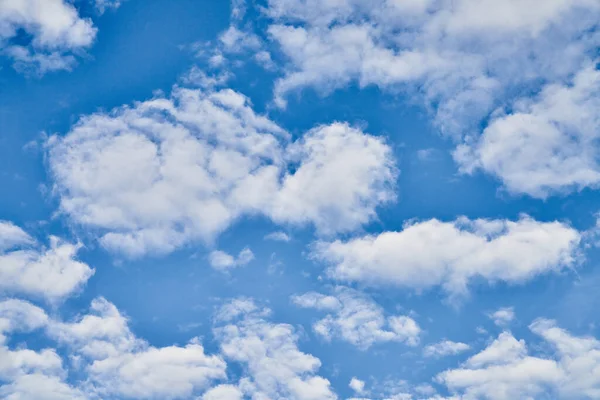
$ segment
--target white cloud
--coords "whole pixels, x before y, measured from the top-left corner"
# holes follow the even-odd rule
[[[89,383],[87,391],[101,397],[112,396],[143,399],[148,398],[189,398],[192,394],[204,391],[212,381],[226,378],[226,364],[219,356],[207,355],[198,339],[193,339],[184,346],[155,347],[136,337],[128,327],[128,321],[114,305],[102,298],[98,298],[92,302],[90,313],[72,322],[53,322],[48,328],[49,336],[68,347],[71,353],[82,356]]]
[[[96,8],[100,14],[104,13],[107,10],[112,9],[116,9],[120,7],[122,3],[122,0],[91,0],[93,1]]]
[[[224,86],[228,80],[232,77],[232,74],[226,71],[219,72],[221,73],[209,75],[205,71],[194,65],[180,78],[183,84],[189,87],[197,87],[205,89],[210,89]]]
[[[349,386],[357,395],[362,395],[365,391],[365,382],[355,377],[353,377],[350,381]]]
[[[291,325],[280,323],[272,323],[264,319],[265,311],[254,312],[259,309],[251,300],[240,300],[234,306],[226,305],[227,310],[220,313],[226,317],[217,319],[228,323],[224,325],[217,325],[214,330],[215,336],[220,343],[222,353],[227,359],[242,364],[244,371],[244,375],[239,384],[240,389],[253,399],[291,398],[299,400],[317,400],[338,399],[332,391],[328,380],[315,374],[321,364],[318,358],[300,351],[297,345],[298,337]],[[240,310],[232,314],[231,310]]]
[[[14,299],[7,299],[0,302],[0,341],[4,340],[3,334],[15,331],[30,331],[44,327],[48,321],[48,317],[42,309],[25,301]]]
[[[450,296],[465,295],[472,280],[479,278],[491,283],[499,281],[514,284],[525,282],[541,274],[560,271],[577,265],[581,233],[561,222],[539,222],[523,215],[518,221],[500,220],[469,220],[463,217],[451,222],[442,222],[436,219],[408,224],[402,231],[388,232],[351,239],[347,241],[319,242],[313,248],[312,257],[329,264],[328,275],[336,280],[361,282],[373,285],[393,285],[421,289],[429,288],[440,285]]]
[[[54,349],[46,348],[36,351],[20,346],[15,349],[11,349],[8,344],[10,335],[16,333],[30,333],[45,327],[50,320],[42,309],[27,302],[15,299],[0,300],[0,379],[3,383],[0,387],[0,397],[4,399],[36,399],[41,398],[53,400],[72,399],[84,399],[82,393],[64,382],[66,374],[62,364],[62,360]]]
[[[63,0],[5,0],[0,3],[0,52],[13,59],[18,69],[34,70],[39,73],[61,69],[71,69],[75,62],[74,54],[83,50],[90,46],[95,38],[97,29],[93,26],[92,21],[79,15],[77,10],[70,2]],[[30,42],[25,46],[16,45],[12,40],[21,29],[31,36]]]
[[[246,265],[254,259],[254,255],[249,248],[245,248],[241,250],[237,257],[235,257],[225,252],[218,250],[212,251],[209,255],[209,261],[212,268],[216,270],[224,272],[234,268]]]
[[[272,20],[267,32],[287,57],[284,75],[275,84],[274,103],[284,107],[290,93],[310,87],[324,94],[356,82],[361,87],[375,85],[384,90],[404,93],[411,97],[419,97],[434,116],[434,122],[442,132],[463,143],[454,155],[464,173],[480,169],[498,177],[510,193],[524,193],[540,197],[598,186],[599,174],[596,140],[599,124],[595,111],[598,107],[598,71],[584,65],[596,64],[597,48],[600,44],[597,22],[600,18],[600,3],[594,0],[505,0],[413,0],[409,1],[381,0],[371,1],[361,0],[324,1],[306,0],[270,0],[265,12]],[[523,95],[536,93],[541,90],[541,94],[533,101]],[[565,83],[577,74],[573,84]],[[488,125],[480,136],[482,126]]]
[[[466,361],[460,368],[448,370],[438,375],[436,380],[446,385],[462,399],[475,399],[506,400],[518,398],[545,398],[568,399],[597,398],[600,394],[600,378],[597,373],[600,366],[600,342],[594,337],[577,337],[558,327],[554,321],[539,319],[530,325],[531,331],[544,340],[544,348],[551,349],[540,355],[531,355],[524,340],[518,340],[508,332],[504,332],[486,348]]]
[[[327,234],[351,231],[374,218],[376,206],[395,200],[394,190],[397,173],[391,149],[382,138],[366,135],[359,130],[340,123],[335,123],[330,125],[314,128],[288,147],[287,152],[291,162],[297,167],[293,174],[285,174],[281,188],[276,194],[276,200],[271,213],[274,221],[300,224],[313,223],[319,232]]]
[[[499,2],[492,0],[417,0],[413,1],[377,0],[316,1],[310,0],[270,0],[266,13],[273,19],[268,31],[289,58],[286,75],[276,84],[275,99],[284,105],[288,92],[308,86],[327,91],[357,81],[362,86],[373,84],[385,89],[418,87],[422,91],[426,101],[437,105],[437,122],[447,131],[461,134],[466,125],[476,126],[480,119],[486,116],[497,100],[509,95],[514,89],[541,79],[562,79],[574,72],[598,43],[598,36],[586,31],[596,24],[600,10],[598,3],[591,0],[551,0],[540,6],[536,0]]]
[[[447,340],[443,340],[443,341],[433,344],[426,346],[423,351],[423,355],[426,357],[441,357],[459,354],[470,349],[470,347],[468,344],[460,342],[455,342]]]
[[[34,400],[38,399],[51,400],[84,400],[89,399],[83,392],[69,385],[56,376],[50,376],[38,373],[34,373],[20,376],[10,383],[0,387],[0,397],[7,400]]]
[[[346,287],[336,287],[332,296],[328,296],[314,292],[292,297],[293,303],[300,307],[311,308],[330,312],[327,316],[313,324],[313,331],[327,340],[337,337],[365,350],[374,344],[380,342],[404,342],[412,346],[417,345],[421,331],[418,325],[412,318],[405,316],[392,316],[386,317],[383,308],[362,293]]]
[[[209,390],[202,396],[202,400],[243,400],[243,394],[239,388],[232,385],[224,384],[215,387]]]
[[[254,113],[247,98],[231,90],[206,91],[175,88],[171,98],[158,98],[114,110],[109,114],[95,114],[85,117],[64,137],[54,136],[48,140],[49,162],[56,189],[61,198],[60,207],[72,220],[97,232],[104,247],[133,257],[149,253],[166,253],[193,241],[209,242],[241,216],[264,215],[281,224],[313,225],[323,234],[354,230],[375,217],[375,207],[394,199],[393,187],[397,175],[391,150],[383,140],[341,123],[313,128],[297,142],[290,143],[288,134],[265,117]]]
[[[497,326],[505,326],[511,323],[515,319],[515,315],[513,307],[504,307],[506,308],[501,308],[494,312],[489,315],[490,319],[492,319]]]
[[[277,231],[266,235],[264,239],[267,240],[286,242],[287,242],[291,241],[291,237],[286,233],[281,231]]]
[[[456,159],[467,172],[481,169],[498,177],[503,183],[507,190],[513,193],[525,193],[535,197],[543,198],[556,193],[564,193],[589,187],[596,188],[600,182],[599,148],[597,142],[600,135],[600,118],[597,111],[600,107],[600,71],[591,65],[578,72],[571,84],[547,84],[535,99],[522,98],[514,102],[511,112],[494,116],[479,138],[471,143],[459,146],[455,154]]]
[[[103,394],[112,394],[129,398],[145,399],[150,398],[187,398],[196,391],[206,388],[212,381],[226,378],[225,372],[226,364],[220,357],[206,355],[203,347],[196,339],[184,346],[171,346],[158,348],[150,347],[138,352],[126,353],[93,362],[88,371],[94,381],[102,386],[95,390]]]
[[[58,301],[70,295],[81,288],[94,273],[94,270],[84,263],[78,261],[74,258],[81,245],[67,243],[55,237],[50,237],[50,247],[46,248],[37,244],[35,240],[22,230],[11,223],[0,221],[0,292],[15,294],[25,294],[45,299],[52,302]]]

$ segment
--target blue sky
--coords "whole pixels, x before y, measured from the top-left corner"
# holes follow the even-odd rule
[[[122,0],[0,0],[0,203],[0,399],[197,399],[201,400],[328,399],[415,400],[600,399],[600,334],[597,315],[598,205],[600,181],[600,71],[598,67],[600,4],[591,0],[409,0],[266,0],[262,1]]]

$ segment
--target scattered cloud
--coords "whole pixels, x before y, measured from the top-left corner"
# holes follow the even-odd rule
[[[340,338],[364,350],[376,343],[395,342],[403,342],[411,346],[417,346],[421,330],[418,324],[411,318],[407,316],[395,315],[386,317],[383,308],[365,295],[353,289],[342,287],[336,287],[331,295],[325,295],[315,292],[311,292],[292,297],[292,302],[296,305],[303,308],[312,308],[322,311],[328,311],[327,315],[313,324],[314,332],[328,341],[334,338]]]
[[[277,231],[266,235],[264,240],[287,242],[291,241],[291,237],[286,233],[282,231]]]
[[[494,312],[489,315],[490,319],[498,326],[504,327],[508,325],[515,319],[515,315],[513,307],[504,307],[506,308],[501,308]]]
[[[443,341],[433,344],[426,346],[423,351],[423,355],[426,357],[442,357],[456,355],[469,350],[471,348],[468,344],[460,342],[455,342],[447,340],[443,340]]]
[[[466,399],[477,398],[493,400],[505,400],[517,398],[596,398],[600,392],[600,380],[595,373],[600,361],[600,341],[591,337],[577,337],[558,327],[554,321],[539,318],[529,327],[532,332],[543,339],[552,351],[543,355],[530,355],[524,340],[518,340],[508,332],[504,332],[485,349],[467,360],[460,368],[448,370],[438,375],[437,381],[446,385],[455,393]]]
[[[546,85],[535,98],[526,97],[515,100],[509,112],[500,111],[494,115],[479,138],[458,147],[454,155],[456,160],[467,173],[480,169],[498,177],[509,192],[545,198],[553,194],[562,194],[588,187],[596,188],[600,182],[599,148],[597,144],[600,134],[600,119],[596,112],[600,105],[600,72],[595,65],[579,70],[570,83],[551,83]]]
[[[67,243],[56,237],[50,237],[50,243],[49,247],[42,246],[33,238],[20,228],[10,222],[0,220],[0,292],[12,294],[25,294],[46,300],[50,302],[57,302],[81,289],[95,271],[86,264],[77,260],[76,255],[82,245]]]
[[[235,257],[225,252],[218,250],[211,252],[209,256],[209,261],[212,268],[219,271],[224,272],[237,267],[245,266],[254,259],[254,255],[249,248],[245,248],[241,250],[237,257]]]
[[[354,377],[350,380],[349,386],[357,395],[361,395],[366,392],[365,391],[365,382],[355,377]]]
[[[298,337],[291,325],[280,323],[273,323],[263,319],[267,313],[248,299],[241,299],[232,304],[225,304],[225,310],[220,312],[226,318],[220,318],[225,324],[215,326],[214,335],[220,343],[221,351],[225,358],[243,365],[244,375],[237,386],[250,397],[255,399],[290,398],[301,400],[317,400],[338,399],[331,389],[329,380],[315,374],[322,363],[317,358],[298,349],[297,345]]]
[[[81,17],[75,7],[71,2],[63,0],[30,0],[25,2],[17,0],[5,0],[0,3],[0,53],[13,60],[16,70],[38,74],[43,74],[50,71],[63,70],[70,70],[76,62],[75,55],[90,47],[96,36],[97,30],[90,19]],[[18,43],[14,40],[20,32],[25,32],[30,38],[26,44]]]
[[[266,32],[286,57],[283,76],[275,83],[274,102],[284,108],[290,94],[310,87],[323,94],[354,84],[364,87],[374,85],[383,90],[420,99],[433,115],[433,124],[460,144],[454,155],[463,172],[472,172],[479,169],[498,177],[510,193],[524,193],[540,198],[598,186],[599,177],[597,136],[599,120],[593,110],[598,108],[598,72],[595,65],[600,36],[596,25],[600,15],[600,3],[588,0],[550,0],[540,6],[538,1],[423,0],[406,2],[387,0],[318,1],[306,0],[269,0],[264,12],[271,20]],[[542,89],[536,100],[528,97]]]

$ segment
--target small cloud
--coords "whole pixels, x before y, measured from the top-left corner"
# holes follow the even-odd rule
[[[428,161],[433,159],[436,154],[436,149],[432,148],[428,148],[426,149],[422,149],[417,151],[417,158],[421,161]]]
[[[212,268],[219,271],[224,272],[234,268],[243,266],[251,262],[254,258],[254,254],[249,248],[245,248],[238,254],[237,258],[225,252],[220,250],[216,250],[210,253],[209,258],[209,262]]]
[[[291,238],[287,233],[280,231],[276,231],[278,232],[273,232],[265,236],[264,239],[267,240],[277,241],[288,242],[292,239]]]
[[[483,335],[489,334],[488,333],[488,331],[484,328],[480,326],[479,325],[476,329],[476,333]]]
[[[180,332],[188,332],[193,330],[202,326],[202,323],[197,322],[195,323],[190,323],[182,324],[178,324],[177,327]]]
[[[257,52],[254,57],[257,63],[267,70],[274,70],[276,67],[271,57],[271,54],[267,51],[264,50]]]
[[[506,308],[501,308],[494,312],[495,313],[488,314],[488,317],[493,320],[493,321],[497,326],[504,327],[511,323],[515,319],[515,315],[513,307],[504,307]]]
[[[365,393],[365,382],[355,377],[354,377],[350,380],[349,387],[358,395],[360,395]]]
[[[192,66],[188,71],[181,76],[182,83],[188,86],[194,86],[199,87],[205,89],[211,89],[215,87],[223,86],[232,76],[232,74],[226,71],[220,73],[216,75],[209,75],[197,66]]]
[[[470,345],[460,342],[456,342],[445,340],[438,343],[433,344],[425,347],[423,353],[425,357],[442,357],[446,356],[455,355],[470,349]]]

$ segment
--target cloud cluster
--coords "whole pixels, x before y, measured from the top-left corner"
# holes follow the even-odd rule
[[[297,344],[298,336],[292,326],[284,323],[272,323],[265,319],[270,310],[260,309],[252,300],[238,300],[226,305],[219,315],[220,324],[214,329],[215,336],[219,342],[224,357],[243,366],[245,374],[238,384],[239,390],[253,399],[282,399],[287,398],[301,400],[333,400],[338,398],[330,387],[330,381],[316,374],[321,364],[318,358],[300,351]],[[226,388],[228,395],[232,396],[237,395],[232,388]]]
[[[546,345],[550,346],[551,352],[545,355],[530,355],[524,340],[517,340],[510,332],[504,332],[485,349],[468,359],[460,368],[448,370],[438,375],[436,380],[444,384],[463,399],[507,400],[517,398],[556,398],[560,399],[587,398],[597,398],[600,394],[600,379],[597,372],[600,367],[600,341],[591,337],[577,337],[558,327],[554,321],[539,319],[530,325],[530,330],[543,339]]]
[[[75,7],[71,2],[63,0],[5,0],[0,3],[0,53],[12,59],[16,69],[41,74],[57,70],[70,70],[76,62],[75,55],[82,52],[92,44],[95,38],[97,30],[90,19],[81,17]],[[30,39],[25,43],[15,40],[21,32],[25,32]]]
[[[88,374],[87,391],[101,398],[109,397],[142,399],[147,398],[187,398],[197,392],[210,386],[212,381],[226,379],[224,360],[218,356],[206,354],[199,340],[195,338],[184,346],[155,347],[136,337],[128,327],[128,321],[113,304],[99,297],[91,303],[90,313],[72,322],[53,322],[48,327],[48,334],[70,350],[71,354],[80,357],[75,359],[76,365]]]
[[[220,354],[211,355],[206,353],[199,338],[192,338],[187,344],[156,347],[135,335],[129,327],[129,319],[106,299],[100,297],[93,300],[89,311],[70,320],[63,320],[24,300],[8,299],[0,301],[0,381],[4,382],[0,389],[0,396],[9,399],[30,399],[37,398],[58,399],[177,399],[200,398],[204,400],[240,400],[247,397],[255,399],[278,398],[292,398],[301,400],[338,399],[326,379],[315,374],[321,363],[316,357],[300,351],[297,344],[299,338],[293,327],[287,324],[268,322],[270,310],[258,307],[251,299],[237,299],[225,304],[215,315],[214,336],[220,346]],[[19,333],[35,333],[56,346],[31,351],[22,344],[17,347],[9,344],[11,336]],[[228,381],[226,360],[241,367],[244,374],[234,381]],[[68,354],[68,362],[64,362],[61,354]]]
[[[323,1],[303,0],[269,0],[265,12],[271,21],[267,31],[287,60],[284,74],[275,84],[275,102],[284,107],[289,93],[310,87],[324,93],[357,82],[361,87],[375,85],[382,89],[420,97],[434,115],[434,122],[443,132],[464,143],[456,151],[456,158],[463,171],[470,172],[480,169],[498,177],[510,192],[542,197],[588,187],[597,187],[598,176],[596,135],[599,129],[596,113],[598,99],[596,59],[600,37],[597,22],[600,18],[600,3],[592,0],[508,1],[480,0],[421,0],[407,1],[385,0],[370,1],[362,0]],[[529,97],[541,90],[536,100]]]
[[[525,193],[535,197],[545,198],[553,194],[562,194],[588,187],[597,188],[600,180],[599,148],[597,144],[600,137],[600,118],[597,111],[600,107],[600,71],[594,66],[587,66],[576,74],[570,83],[555,83],[544,86],[541,92],[533,98],[525,97],[515,100],[509,112],[502,112],[494,115],[481,135],[475,140],[456,148],[455,157],[463,169],[468,172],[480,169],[498,177],[510,193]]]
[[[336,287],[331,295],[325,295],[315,292],[310,292],[292,297],[292,302],[296,305],[303,308],[311,308],[327,312],[326,316],[313,324],[313,329],[315,333],[327,340],[338,337],[364,350],[376,343],[395,342],[403,342],[411,346],[418,345],[421,331],[420,327],[411,317],[399,315],[385,317],[384,309],[366,295],[356,290],[344,287]]]
[[[56,237],[50,237],[50,247],[45,247],[20,228],[10,222],[0,220],[0,293],[10,294],[21,293],[52,302],[56,302],[70,295],[81,288],[94,273],[92,268],[76,259],[79,244],[68,243]]]
[[[440,286],[451,296],[467,295],[469,286],[474,279],[482,279],[488,282],[505,282],[511,284],[526,282],[541,274],[560,271],[577,265],[579,244],[582,236],[578,231],[561,222],[539,222],[525,216],[516,221],[459,218],[451,222],[443,222],[435,219],[407,224],[402,231],[381,233],[377,235],[369,235],[344,241],[320,241],[313,247],[312,258],[329,264],[328,275],[336,280],[359,282],[371,285],[392,285],[420,290]]]
[[[49,163],[62,211],[76,223],[98,233],[102,246],[132,256],[139,256],[148,253],[166,253],[195,240],[209,242],[241,216],[265,216],[280,224],[311,225],[322,234],[351,231],[374,218],[376,207],[395,199],[394,187],[397,174],[391,149],[384,140],[342,123],[319,126],[308,131],[298,140],[291,143],[289,134],[267,118],[255,113],[246,97],[231,90],[209,91],[175,88],[170,98],[160,97],[114,110],[109,114],[99,113],[82,118],[66,136],[52,136],[48,142]]]

